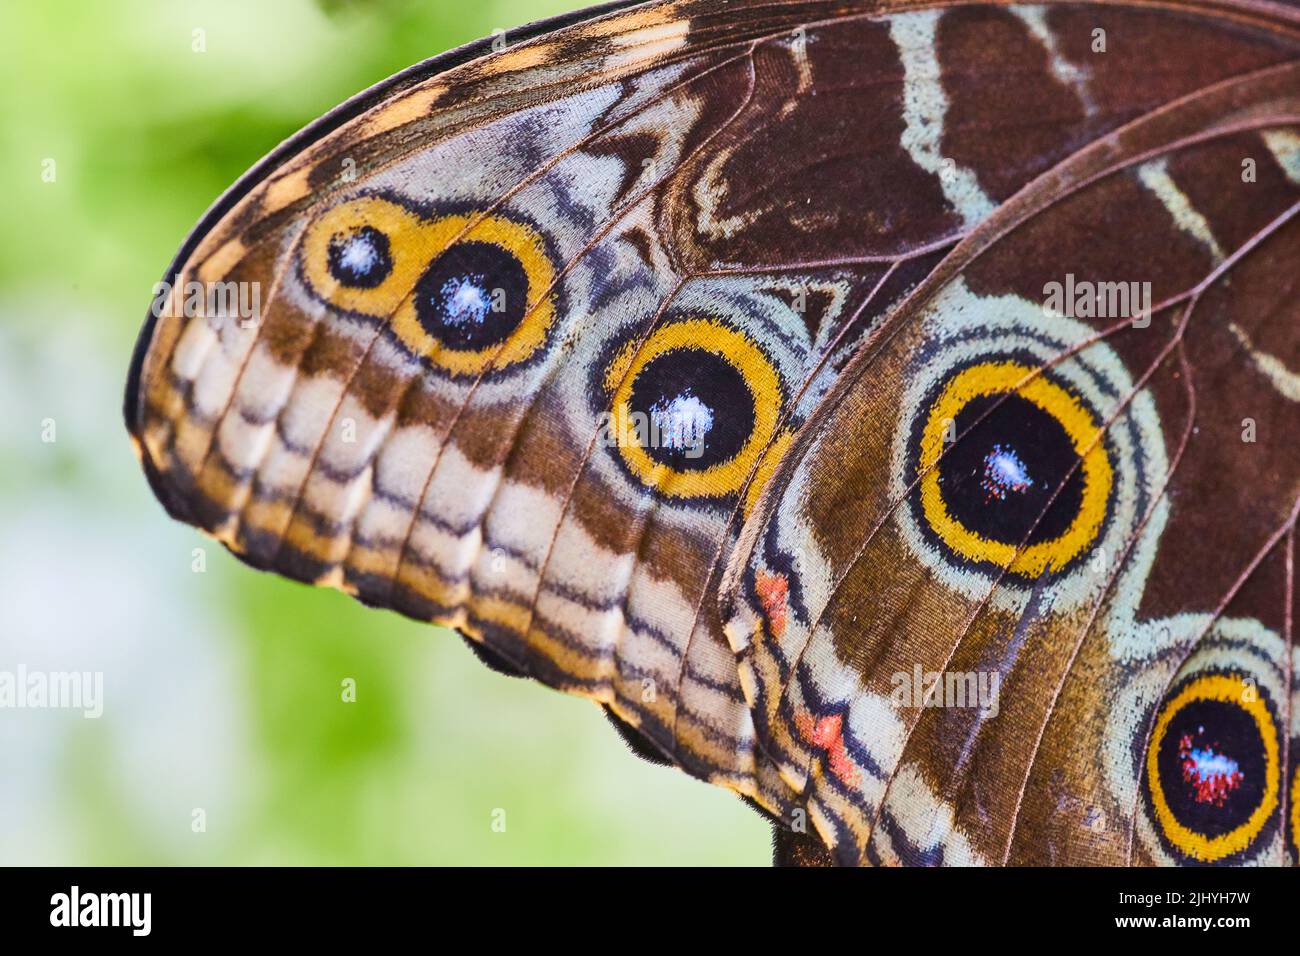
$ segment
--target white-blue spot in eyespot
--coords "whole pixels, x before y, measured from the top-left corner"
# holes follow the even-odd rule
[[[1001,444],[995,444],[986,457],[984,464],[984,472],[981,484],[989,498],[1004,500],[1008,492],[1024,492],[1034,485],[1024,463],[1014,450]]]
[[[441,312],[447,324],[457,326],[469,323],[483,324],[491,308],[490,298],[483,286],[483,276],[462,276],[450,279],[444,284],[439,292]]]
[[[339,265],[354,275],[359,276],[366,276],[375,268],[379,255],[372,238],[367,233],[359,233],[350,237],[346,242],[339,256]]]
[[[1225,755],[1219,754],[1210,749],[1191,749],[1189,756],[1189,769],[1201,782],[1217,775],[1231,777],[1239,772],[1239,763]]]
[[[670,400],[657,402],[651,406],[650,416],[661,447],[679,451],[702,451],[707,435],[713,424],[714,417],[712,409],[687,389]]]

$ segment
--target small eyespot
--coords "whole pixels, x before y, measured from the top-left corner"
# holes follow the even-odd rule
[[[927,527],[953,552],[967,561],[990,563],[1031,578],[1062,569],[1094,543],[1105,517],[1112,484],[1112,470],[1097,420],[1075,396],[1041,372],[1018,362],[1000,361],[975,364],[952,376],[933,400],[920,436],[920,453],[917,460],[921,508]]]
[[[307,226],[298,251],[299,272],[310,292],[321,302],[348,313],[386,320],[410,290],[424,264],[421,240],[427,228],[419,216],[398,203],[380,196],[362,196],[324,210]]]
[[[1173,850],[1194,861],[1211,863],[1246,850],[1257,840],[1278,805],[1280,772],[1277,728],[1263,689],[1233,673],[1204,673],[1177,685],[1159,708],[1145,760],[1145,791],[1162,837]]]
[[[758,346],[737,330],[711,319],[691,318],[668,323],[654,333],[639,349],[626,347],[609,366],[604,384],[612,399],[611,431],[624,464],[638,481],[674,498],[720,497],[738,492],[775,437],[778,411],[782,404],[779,374]]]
[[[351,230],[337,233],[330,237],[327,255],[329,272],[342,285],[359,289],[372,289],[381,284],[391,272],[393,265],[388,237],[373,226],[366,225]]]

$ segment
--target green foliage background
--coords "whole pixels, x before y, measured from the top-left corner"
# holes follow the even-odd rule
[[[145,486],[120,422],[120,397],[129,355],[155,283],[193,222],[224,188],[279,141],[351,94],[421,59],[484,35],[569,9],[574,0],[492,0],[486,3],[120,0],[112,4],[49,0],[0,9],[0,176],[4,225],[0,247],[0,669],[102,670],[105,714],[96,721],[68,711],[0,710],[0,863],[78,864],[763,863],[769,858],[767,827],[733,796],[632,757],[591,704],[493,674],[447,633],[252,571],[195,533],[168,520]],[[340,683],[357,681],[357,703],[340,702]],[[495,808],[506,810],[506,833],[490,829]],[[206,572],[192,572],[195,548],[206,548]],[[58,440],[42,442],[43,423],[53,419]],[[205,30],[206,52],[193,51],[195,29]],[[46,159],[55,160],[55,182],[41,179]],[[207,816],[204,833],[191,827],[196,808]]]

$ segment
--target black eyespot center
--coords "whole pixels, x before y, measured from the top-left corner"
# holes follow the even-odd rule
[[[704,348],[674,348],[654,358],[641,369],[632,383],[629,406],[646,433],[645,451],[656,461],[678,471],[702,471],[732,459],[744,448],[755,427],[755,399],[742,371],[723,356]]]
[[[380,286],[391,272],[393,264],[388,236],[373,226],[367,225],[335,234],[330,238],[327,249],[328,267],[332,277],[347,288],[370,289]]]
[[[1083,496],[1084,478],[1076,448],[1061,423],[1049,412],[1017,393],[979,395],[964,405],[953,421],[952,432],[959,437],[938,461],[938,483],[949,511],[966,527],[989,540],[1016,546],[1051,540],[1063,534],[1077,515]]]
[[[425,331],[445,347],[465,351],[475,351],[499,345],[508,339],[525,317],[528,307],[529,282],[526,268],[512,252],[492,242],[464,241],[452,245],[431,262],[415,285],[414,306],[417,319]]]

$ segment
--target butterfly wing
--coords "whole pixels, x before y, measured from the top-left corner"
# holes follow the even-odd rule
[[[1287,808],[1293,748],[1295,525],[1300,503],[1300,458],[1294,441],[1300,325],[1294,297],[1300,242],[1300,64],[1289,62],[1215,84],[1150,113],[1086,147],[1004,204],[958,246],[856,356],[786,458],[749,521],[722,592],[760,740],[841,862],[1074,864],[1283,863],[1296,847]]]
[[[686,771],[737,790],[788,821],[806,796],[806,784],[767,751],[782,720],[747,698],[723,629],[717,592],[740,528],[803,426],[819,431],[830,413],[814,410],[929,273],[1015,193],[1090,142],[1208,83],[1265,68],[1296,55],[1283,20],[1233,4],[1173,15],[1154,4],[1125,7],[964,5],[945,11],[901,3],[752,4],[652,3],[566,25],[490,54],[484,48],[414,69],[350,103],[278,150],[217,204],[181,252],[143,335],[127,391],[126,420],[156,492],[172,514],[210,532],[248,563],[458,629],[516,671],[601,702]],[[760,606],[794,620],[819,568],[764,580]],[[1139,84],[1133,57],[1089,54],[1095,30],[1145,39],[1159,60]],[[797,509],[768,509],[747,528],[799,521]],[[188,289],[236,296],[194,314]],[[1215,50],[1193,73],[1188,57]]]

